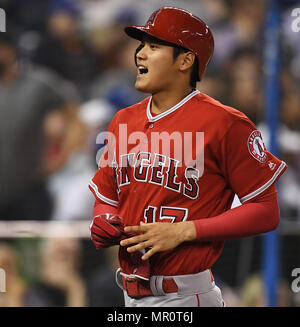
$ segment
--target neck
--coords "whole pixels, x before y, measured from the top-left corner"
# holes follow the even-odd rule
[[[151,108],[152,112],[156,114],[159,114],[173,107],[194,90],[190,86],[186,88],[181,88],[177,90],[167,90],[156,93],[152,95],[152,99]]]

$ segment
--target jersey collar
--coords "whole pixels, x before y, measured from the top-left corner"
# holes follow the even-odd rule
[[[180,108],[183,105],[196,95],[200,93],[200,91],[198,90],[196,90],[194,91],[188,95],[178,103],[174,106],[160,114],[157,115],[153,117],[151,113],[151,109],[152,95],[149,99],[147,106],[147,115],[149,122],[154,122],[166,116]]]

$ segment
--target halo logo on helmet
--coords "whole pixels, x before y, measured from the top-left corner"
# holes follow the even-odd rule
[[[147,25],[153,25],[154,27],[155,21],[155,20],[158,14],[161,10],[162,9],[159,9],[154,12],[152,14],[148,20],[146,24]]]
[[[125,33],[131,37],[141,41],[144,35],[147,34],[156,38],[185,48],[195,53],[198,60],[198,76],[200,81],[204,74],[208,64],[212,56],[214,49],[214,39],[211,31],[204,21],[183,9],[172,7],[163,7],[152,13],[145,26],[129,26],[125,27]]]

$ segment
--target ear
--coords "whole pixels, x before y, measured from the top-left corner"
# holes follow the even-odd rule
[[[195,54],[192,52],[188,51],[188,52],[183,53],[179,56],[181,57],[179,69],[183,72],[189,70],[190,68],[191,70],[195,60]]]

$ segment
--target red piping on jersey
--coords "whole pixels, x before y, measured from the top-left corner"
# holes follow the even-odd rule
[[[197,307],[200,307],[200,301],[199,294],[196,294],[197,302]]]

